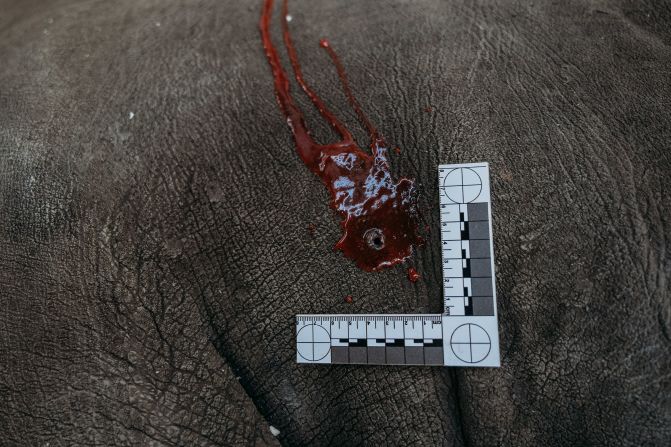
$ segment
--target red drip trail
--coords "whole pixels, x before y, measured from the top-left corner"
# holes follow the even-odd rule
[[[293,135],[299,156],[311,171],[318,176],[329,190],[331,197],[330,205],[342,216],[343,235],[335,246],[365,271],[374,271],[401,263],[413,253],[413,247],[423,242],[418,233],[418,216],[415,185],[412,180],[403,177],[396,183],[391,176],[386,145],[376,129],[363,112],[352,92],[342,64],[328,41],[323,40],[319,43],[326,50],[335,66],[347,98],[360,120],[369,131],[371,153],[367,153],[358,146],[345,126],[326,106],[316,93],[305,81],[290,35],[286,17],[288,13],[287,0],[282,5],[282,24],[283,38],[296,81],[323,117],[340,136],[341,140],[334,143],[323,145],[314,141],[305,123],[302,112],[294,102],[290,92],[289,80],[270,37],[269,29],[274,0],[265,0],[259,25],[264,49],[273,73],[276,98]]]
[[[371,149],[374,156],[378,146],[386,146],[385,142],[383,141],[374,125],[370,121],[361,109],[360,105],[352,93],[346,73],[337,55],[330,45],[329,41],[323,38],[320,42],[320,46],[326,50],[335,66],[344,91],[350,104],[354,109],[359,119],[364,125],[368,131],[371,142]]]

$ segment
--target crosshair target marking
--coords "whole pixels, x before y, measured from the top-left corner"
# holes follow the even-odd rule
[[[474,170],[469,168],[455,168],[446,175],[443,181],[442,190],[446,197],[455,203],[470,203],[479,197],[482,190],[482,180],[478,173]]]
[[[331,340],[330,335],[326,329],[320,325],[313,324],[309,324],[300,329],[297,335],[297,346],[298,354],[304,359],[308,361],[317,361],[321,360],[327,356],[330,350]]]
[[[473,323],[467,323],[461,325],[455,329],[450,338],[450,345],[454,355],[462,361],[468,363],[478,363],[483,360],[488,356],[491,349],[491,340],[489,335],[485,329],[478,325]]]

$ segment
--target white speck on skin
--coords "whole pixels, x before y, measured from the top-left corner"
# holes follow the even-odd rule
[[[161,25],[161,22],[157,21],[156,23],[155,21],[155,26],[158,27],[162,26]]]
[[[134,112],[130,112],[129,115],[129,120],[132,120],[133,119],[135,115]]]
[[[292,16],[288,14],[286,16],[286,20],[287,22],[291,22],[292,20]]]
[[[276,437],[280,434],[280,430],[271,425],[272,426],[269,426],[270,431],[272,435]]]

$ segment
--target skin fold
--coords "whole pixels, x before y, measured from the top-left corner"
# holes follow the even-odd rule
[[[671,7],[668,2],[537,2],[405,1],[360,2],[292,1],[290,28],[305,78],[363,148],[370,139],[347,100],[328,54],[317,43],[326,36],[346,66],[352,92],[386,139],[403,150],[389,152],[393,176],[414,178],[426,213],[426,244],[413,259],[423,278],[413,285],[401,265],[370,274],[332,248],[343,233],[322,181],[305,167],[274,97],[273,78],[258,35],[261,3],[212,0],[0,1],[0,390],[0,445],[668,445],[671,440],[671,312],[669,290],[671,91]],[[502,367],[498,369],[404,367],[296,366],[293,317],[298,313],[416,313],[441,311],[437,164],[475,161],[490,162]],[[305,96],[294,96],[316,141],[336,141],[337,136]],[[275,43],[282,42],[279,25],[271,33]]]

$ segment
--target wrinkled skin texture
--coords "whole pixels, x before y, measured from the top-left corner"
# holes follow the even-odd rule
[[[404,150],[391,158],[396,173],[416,177],[422,189],[430,240],[414,261],[424,278],[414,286],[400,267],[370,275],[331,248],[341,233],[324,189],[300,161],[274,99],[271,75],[261,47],[257,26],[260,4],[228,1],[4,1],[0,2],[0,385],[0,437],[3,445],[278,445],[373,444],[472,445],[668,445],[671,440],[670,190],[671,6],[666,2],[556,2],[384,1],[374,8],[370,2],[292,1],[292,33],[307,79],[351,129],[357,124],[317,39],[327,36],[339,50],[355,92],[388,141]],[[296,366],[293,315],[311,312],[437,312],[441,310],[437,208],[436,164],[487,160],[491,164],[502,362],[501,369]],[[334,137],[305,100],[300,101],[320,141]],[[270,423],[282,431],[277,439],[269,434]]]

